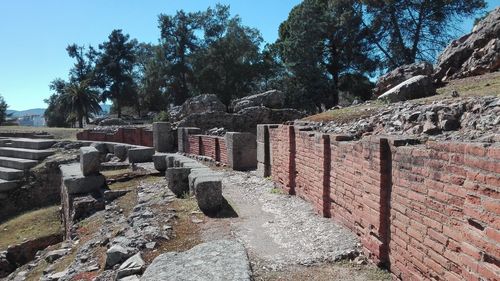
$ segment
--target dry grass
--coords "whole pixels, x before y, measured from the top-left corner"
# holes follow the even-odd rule
[[[31,240],[35,238],[42,237],[58,233],[62,233],[62,226],[60,221],[59,206],[53,206],[25,213],[0,224],[0,249],[5,249],[10,245],[19,244],[25,239]]]
[[[55,139],[62,140],[76,140],[76,134],[83,130],[78,128],[58,128],[40,127],[18,126],[0,126],[0,130],[3,133],[41,133],[45,132],[49,134],[54,135]]]
[[[205,219],[204,215],[200,212],[196,200],[193,198],[188,198],[184,199],[177,199],[166,206],[156,206],[156,209],[160,210],[165,209],[165,213],[169,209],[176,209],[176,220],[172,222],[173,230],[173,235],[169,241],[162,240],[158,241],[158,250],[147,252],[144,256],[145,261],[148,263],[152,262],[154,258],[163,253],[173,251],[180,252],[188,250],[197,245],[203,242],[201,236],[201,229],[199,225],[192,222],[192,218]]]

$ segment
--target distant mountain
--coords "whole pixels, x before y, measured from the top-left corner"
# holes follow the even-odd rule
[[[45,108],[33,108],[35,109],[21,110],[23,111],[11,110],[7,110],[7,114],[11,114],[12,112],[12,117],[19,117],[35,115],[43,115],[45,111]]]

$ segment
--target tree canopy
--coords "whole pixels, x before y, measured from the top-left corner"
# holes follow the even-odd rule
[[[0,95],[0,125],[5,122],[7,115],[7,110],[8,106],[4,99],[2,95]]]

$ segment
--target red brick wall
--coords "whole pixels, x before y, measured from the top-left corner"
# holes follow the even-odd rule
[[[188,144],[187,153],[189,154],[200,155],[200,139],[199,135],[189,135],[188,138]]]
[[[391,237],[389,245],[391,253],[390,258],[392,272],[404,279],[424,277],[445,280],[493,280],[499,277],[500,251],[500,222],[498,218],[500,214],[500,147],[485,147],[479,144],[443,142],[429,142],[424,146],[402,147],[392,148],[392,176],[391,219],[390,223]]]
[[[374,262],[388,266],[395,278],[410,280],[432,279],[441,280],[493,280],[499,275],[500,253],[500,219],[500,146],[486,146],[478,144],[443,142],[429,142],[424,145],[406,145],[410,141],[400,141],[377,137],[365,138],[359,141],[342,141],[344,137],[296,130],[293,126],[283,125],[270,131],[272,162],[272,177],[276,184],[289,193],[297,195],[312,203],[319,213],[340,222],[359,235],[364,249]]]
[[[150,130],[146,130],[142,128],[120,128],[117,132],[113,133],[99,132],[97,131],[87,130],[77,133],[77,139],[80,140],[97,141],[114,142],[123,143],[153,147],[153,132]]]
[[[196,155],[201,155],[209,157],[213,159],[218,162],[226,164],[228,163],[227,156],[227,150],[224,139],[223,137],[219,137],[206,135],[188,135],[188,148],[186,153]]]
[[[220,158],[219,162],[226,164],[228,163],[227,149],[224,137],[218,137],[219,148],[219,152]]]

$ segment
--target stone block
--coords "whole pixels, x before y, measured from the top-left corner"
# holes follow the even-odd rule
[[[194,127],[180,127],[177,129],[178,141],[178,151],[181,152],[186,152],[188,143],[188,136],[191,134],[200,134],[201,132],[202,131],[198,128]]]
[[[72,163],[74,164],[61,165],[60,169],[62,174],[62,182],[67,191],[68,194],[78,194],[89,193],[97,190],[101,188],[105,185],[105,177],[101,174],[95,174],[88,176],[84,176],[82,172],[78,163]]]
[[[94,147],[92,146],[88,146],[90,147],[81,147],[80,150],[80,169],[84,176],[87,176],[99,173],[101,160],[100,162],[100,154],[98,150]]]
[[[195,179],[194,184],[194,193],[199,207],[202,212],[211,214],[215,213],[221,209],[223,200],[222,191],[222,181],[221,177],[213,176],[200,176]]]
[[[166,163],[167,154],[163,153],[155,153],[153,156],[153,161],[155,169],[161,172],[164,172],[167,168],[167,161]]]
[[[190,173],[188,177],[189,189],[190,194],[194,194],[194,182],[196,179],[196,178],[200,176],[213,175],[214,173],[210,168],[206,167],[202,168],[192,168]]]
[[[271,174],[271,166],[259,162],[257,165],[257,169],[256,174],[261,177],[269,177]]]
[[[99,153],[104,155],[108,153],[108,149],[106,143],[98,142],[93,142],[90,146],[90,147],[94,147]]]
[[[178,197],[182,197],[189,192],[189,188],[188,177],[190,173],[191,168],[174,167],[172,168],[168,168],[165,173],[165,176],[167,183],[168,188]]]
[[[175,166],[174,162],[176,158],[176,156],[174,155],[167,155],[166,158],[166,165],[167,169]]]
[[[128,156],[128,154],[129,146],[124,145],[120,144],[118,144],[114,146],[114,152],[115,156],[119,158],[121,162],[122,161],[125,161]]]
[[[268,149],[266,149],[266,146],[264,142],[261,142],[257,141],[257,161],[261,163],[268,163],[269,161],[270,160],[266,157],[266,153]]]
[[[256,136],[250,133],[227,132],[225,136],[225,141],[227,149],[228,164],[233,170],[242,170],[240,171],[256,169],[257,165],[257,151]]]
[[[129,162],[132,163],[137,163],[152,162],[154,153],[155,153],[154,148],[145,147],[142,147],[138,148],[132,148],[128,150],[128,154]]]
[[[172,129],[171,123],[167,122],[154,122],[153,125],[153,145],[156,151],[161,152],[172,152],[176,149],[175,145],[176,131]]]

